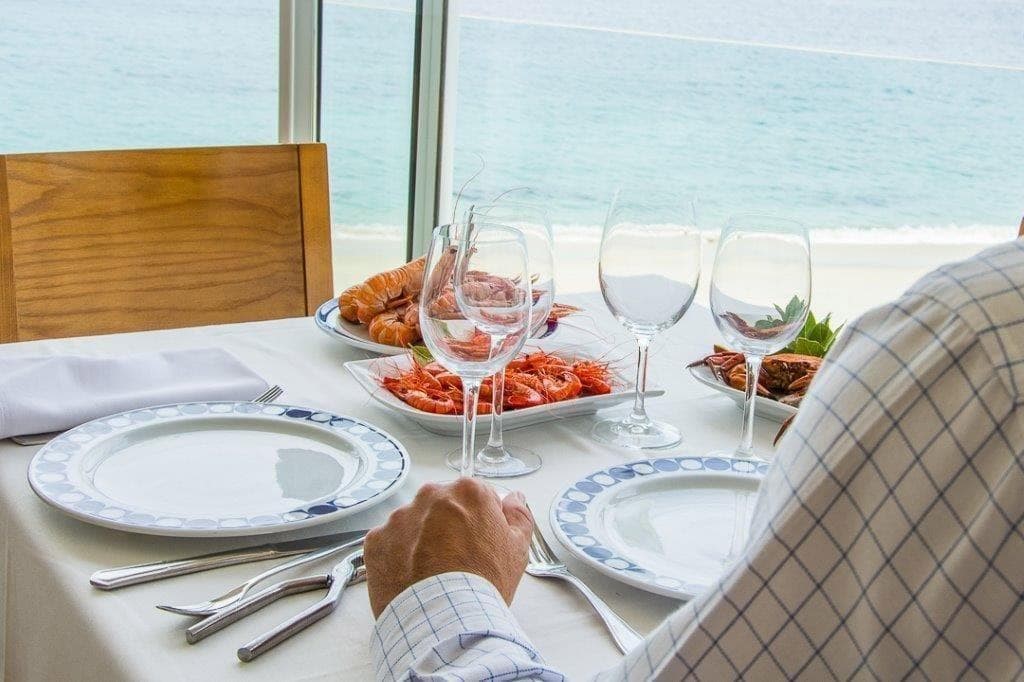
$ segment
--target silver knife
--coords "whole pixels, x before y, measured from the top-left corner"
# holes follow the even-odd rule
[[[366,529],[310,538],[274,543],[207,554],[181,559],[133,565],[96,571],[90,578],[90,583],[98,589],[109,590],[238,564],[292,556],[309,552],[313,550],[361,538],[367,534]]]

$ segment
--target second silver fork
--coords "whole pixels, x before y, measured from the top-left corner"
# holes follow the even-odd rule
[[[535,523],[530,546],[530,558],[526,571],[531,577],[558,578],[574,586],[588,601],[603,621],[616,644],[625,655],[643,641],[643,637],[631,627],[582,581],[571,573],[563,562],[559,561]]]
[[[223,609],[240,601],[258,584],[270,577],[291,569],[338,554],[344,550],[360,546],[363,541],[363,536],[302,555],[289,561],[266,570],[223,594],[210,600],[186,606],[162,605],[157,605],[158,609],[183,615],[201,617],[211,616]]]

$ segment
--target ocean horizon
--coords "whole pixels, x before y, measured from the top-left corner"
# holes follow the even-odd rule
[[[836,241],[983,243],[1013,234],[1024,210],[1024,42],[1015,27],[1024,24],[1024,6],[997,0],[827,1],[810,9],[796,0],[768,4],[748,0],[724,6],[705,0],[680,4],[651,0],[639,11],[608,0],[582,4],[533,1],[506,3],[464,0],[456,37],[459,54],[454,105],[455,191],[484,164],[484,170],[464,190],[460,206],[488,200],[504,190],[527,186],[565,239],[590,238],[598,231],[615,188],[629,183],[653,203],[651,220],[677,223],[679,202],[694,196],[700,200],[702,229],[718,230],[731,213],[768,212],[801,220],[821,239]],[[229,1],[212,6],[198,0],[152,2],[55,0],[45,6],[26,0],[5,0],[6,21],[0,24],[0,91],[8,93],[0,122],[0,152],[276,142],[277,2]],[[403,240],[407,218],[412,2],[325,3],[323,139],[329,144],[334,231],[352,238]]]

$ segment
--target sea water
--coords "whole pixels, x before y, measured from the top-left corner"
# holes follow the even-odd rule
[[[453,102],[456,188],[476,172],[482,157],[484,169],[464,193],[462,206],[515,186],[529,186],[563,234],[595,234],[615,186],[625,181],[666,199],[652,219],[669,220],[680,197],[698,195],[703,225],[713,230],[736,211],[772,211],[840,235],[887,231],[907,239],[988,239],[1011,233],[1024,208],[1024,3],[1001,0],[910,0],[686,2],[569,2],[466,0],[453,37],[459,54]],[[126,0],[0,0],[0,151],[274,142],[277,138],[277,0],[130,2]],[[338,229],[394,236],[404,230],[407,208],[413,2],[325,4],[323,127],[331,152],[332,215]]]

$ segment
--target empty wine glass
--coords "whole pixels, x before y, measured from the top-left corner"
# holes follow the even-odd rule
[[[683,440],[679,430],[672,425],[650,419],[645,408],[648,350],[653,337],[680,321],[692,302],[699,282],[701,257],[701,237],[697,227],[695,202],[679,201],[671,212],[620,190],[613,201],[605,223],[600,250],[599,276],[602,295],[613,315],[636,338],[638,349],[635,398],[632,410],[624,419],[611,419],[598,422],[592,432],[596,439],[631,449],[663,448],[672,446]]]
[[[809,311],[811,292],[811,271],[810,248],[807,229],[799,222],[763,215],[742,215],[730,218],[720,237],[710,285],[710,306],[715,322],[730,347],[745,354],[746,385],[741,442],[733,455],[740,457],[753,457],[753,427],[758,379],[764,357],[781,350],[795,339],[804,325]]]
[[[464,476],[474,476],[474,447],[475,425],[480,388],[483,379],[501,370],[523,348],[530,326],[531,293],[525,241],[521,232],[512,227],[479,221],[471,225],[457,224],[435,228],[426,259],[423,288],[420,295],[419,320],[424,342],[438,363],[461,378],[464,410],[462,447],[455,462],[448,462]]]
[[[546,212],[538,207],[506,200],[500,203],[474,206],[467,211],[466,223],[475,224],[484,220],[514,227],[522,233],[527,246],[527,257],[533,303],[531,310],[531,336],[545,328],[554,301],[554,267],[552,231]],[[541,456],[529,449],[504,443],[502,430],[504,398],[504,370],[492,375],[491,388],[492,395],[490,431],[487,443],[476,455],[475,472],[477,476],[494,478],[520,476],[538,470],[542,463]]]

